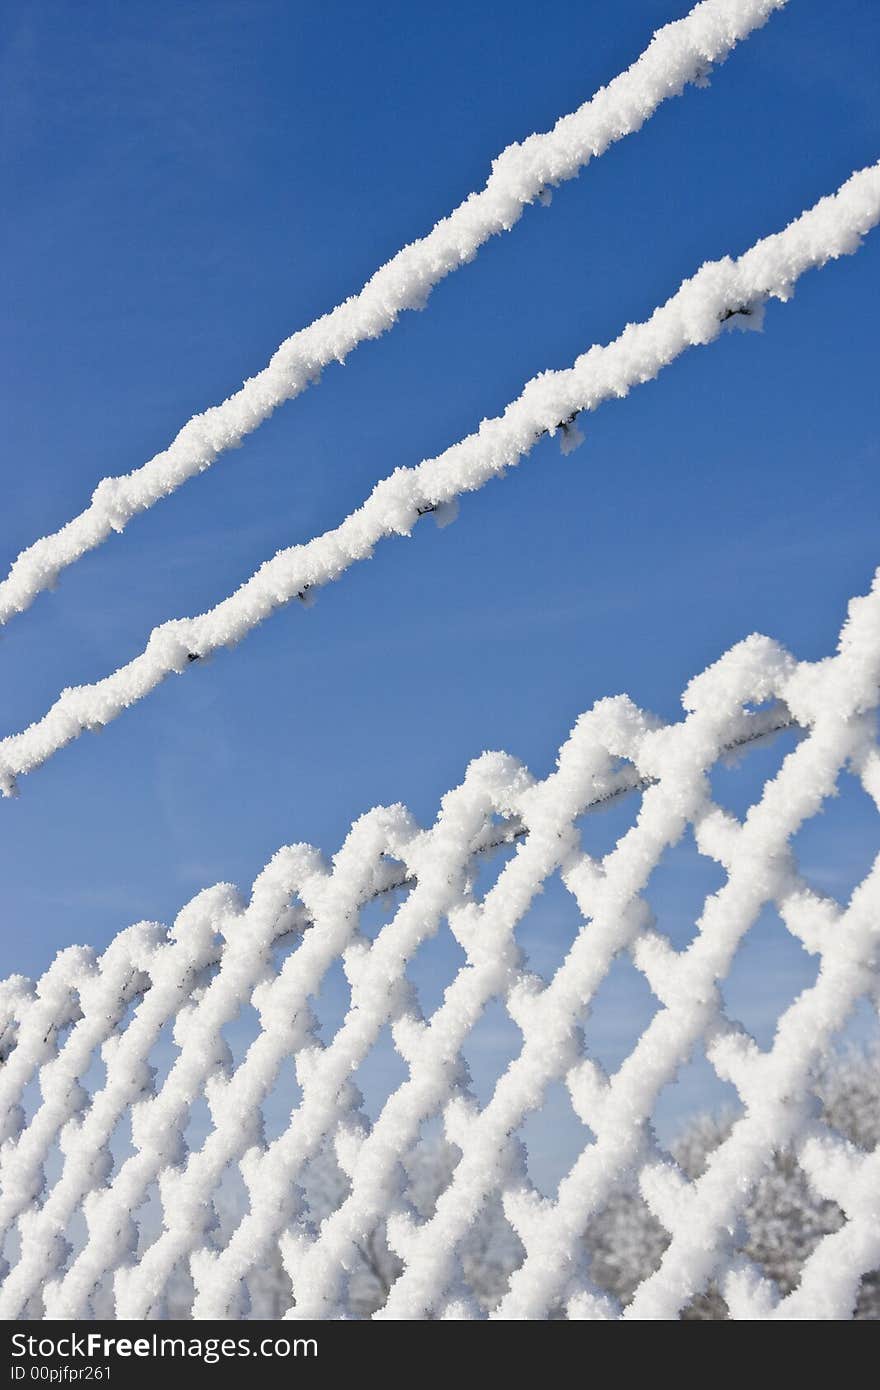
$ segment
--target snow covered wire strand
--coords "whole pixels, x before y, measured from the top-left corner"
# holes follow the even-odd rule
[[[308,542],[279,552],[228,598],[199,616],[169,621],[154,629],[142,654],[97,683],[65,690],[40,720],[0,742],[0,785],[6,795],[15,792],[15,778],[36,768],[86,730],[101,728],[150,692],[171,672],[182,672],[198,658],[235,643],[278,608],[335,579],[356,562],[370,557],[376,543],[390,535],[409,535],[421,515],[433,510],[443,521],[459,495],[478,489],[526,456],[543,433],[552,432],[578,412],[596,409],[604,400],[627,395],[632,386],[650,380],[690,346],[712,342],[727,324],[759,325],[763,304],[769,297],[788,299],[801,273],[856,250],[862,238],[880,219],[880,167],[880,163],[852,175],[837,193],[824,198],[779,233],[764,238],[742,256],[707,263],[644,323],[630,325],[608,346],[593,346],[567,370],[545,372],[532,380],[501,416],[483,422],[477,431],[436,457],[396,471],[378,484],[364,504],[334,529]]]
[[[256,429],[278,406],[302,393],[332,361],[342,362],[357,345],[390,329],[404,310],[422,307],[433,286],[471,259],[491,236],[511,229],[526,207],[553,185],[571,178],[615,141],[639,129],[666,98],[679,94],[689,82],[702,83],[712,64],[724,60],[733,47],[787,2],[783,0],[703,0],[684,18],[660,29],[637,61],[573,113],[559,119],[553,130],[510,145],[493,161],[493,171],[482,191],[472,194],[426,236],[402,249],[368,281],[360,292],[285,341],[264,368],[224,402],[188,420],[168,448],[131,473],[101,480],[88,507],[56,532],[37,541],[21,553],[0,585],[0,625],[29,607],[39,593],[55,584],[59,573],[116,531],[121,532],[131,518],[171,493]]]

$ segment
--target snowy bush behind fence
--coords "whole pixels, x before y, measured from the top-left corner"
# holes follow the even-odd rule
[[[282,848],[258,877],[246,904],[228,884],[206,889],[183,909],[171,930],[145,922],[121,932],[103,954],[69,947],[36,984],[17,976],[0,983],[0,1218],[5,1236],[0,1316],[387,1318],[679,1318],[708,1302],[731,1318],[850,1318],[880,1261],[880,1150],[868,1114],[872,1062],[828,1069],[834,1046],[858,1006],[877,1006],[880,859],[843,904],[808,885],[791,841],[850,777],[880,802],[876,720],[880,674],[880,578],[868,596],[854,600],[834,658],[800,663],[769,638],[749,637],[688,685],[682,721],[666,725],[621,697],[601,701],[580,718],[543,781],[504,753],[478,757],[425,831],[401,805],[375,809],[357,821],[331,864],[308,844]],[[761,1048],[726,1005],[722,990],[739,947],[769,908],[816,963],[815,981],[780,1012],[771,1045]],[[658,1098],[697,1051],[739,1098],[735,1117],[663,1149],[652,1125]],[[648,985],[656,1008],[620,1065],[606,1073],[591,1053],[587,1019],[616,962],[625,955]],[[646,895],[652,875],[687,835],[722,878],[682,937],[657,929]],[[521,1134],[560,1087],[585,1130],[581,1149],[550,1196],[536,1188]],[[580,921],[556,967],[539,975],[517,935],[537,896],[556,881],[571,895]],[[520,1045],[482,1104],[464,1061],[470,1036],[492,1008],[504,1008]],[[730,759],[751,759],[774,739],[780,764],[738,816],[713,791],[715,770]],[[371,1119],[357,1083],[391,1037],[399,1073]],[[430,1000],[413,968],[444,939],[459,959]],[[772,1233],[793,1205],[807,1214],[796,1257],[774,1258]],[[593,827],[624,801],[634,816],[605,854],[590,849]],[[332,1029],[318,1023],[326,978],[342,968],[348,995]],[[236,1053],[229,1040],[246,1013],[254,1020],[252,1041]]]

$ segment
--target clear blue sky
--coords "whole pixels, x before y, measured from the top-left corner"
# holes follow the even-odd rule
[[[0,804],[4,972],[40,972],[61,944],[105,944],[118,928],[142,916],[167,921],[192,893],[221,878],[246,886],[279,844],[306,839],[332,853],[353,817],[376,803],[404,800],[424,821],[482,748],[506,747],[543,776],[575,716],[600,696],[626,690],[640,703],[673,717],[686,679],[751,630],[768,632],[808,658],[831,650],[849,594],[865,590],[880,559],[876,380],[880,233],[858,255],[805,278],[792,304],[769,307],[764,335],[729,334],[586,421],[587,443],[567,460],[548,440],[513,474],[464,502],[459,521],[442,533],[427,523],[321,593],[314,609],[282,612],[238,648],[172,681],[97,737],[85,736],[23,782],[21,799]],[[685,12],[686,0],[521,4],[168,3],[11,3],[0,18],[3,319],[4,473],[0,565],[82,507],[100,476],[133,468],[166,444],[191,412],[221,399],[261,366],[281,339],[359,288],[370,272],[485,180],[491,158],[511,140],[548,127],[637,57],[658,25]],[[30,723],[65,685],[96,679],[135,654],[154,623],[211,606],[277,549],[334,525],[391,469],[437,452],[502,407],[538,369],[560,366],[649,312],[704,260],[746,249],[880,154],[880,10],[872,0],[794,0],[718,69],[707,91],[690,89],[487,248],[380,342],[366,345],[233,453],[76,566],[0,639],[2,732]],[[805,867],[843,894],[877,850],[876,822],[852,788],[804,838]],[[759,969],[745,952],[731,1006],[759,1032],[815,969],[809,959],[770,928]],[[713,879],[684,847],[654,891],[659,909],[684,920]],[[537,952],[559,953],[573,927],[571,906],[549,892],[529,928]],[[610,1060],[637,988],[622,978],[618,1005],[590,1024]],[[475,1073],[492,1054],[492,1041],[475,1051]]]

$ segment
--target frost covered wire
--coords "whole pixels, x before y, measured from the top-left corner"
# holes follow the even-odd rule
[[[386,536],[409,535],[422,514],[433,511],[444,525],[462,494],[476,490],[517,463],[544,433],[569,425],[572,417],[649,380],[690,346],[712,342],[728,323],[758,326],[767,298],[788,299],[800,274],[858,248],[861,238],[880,218],[880,163],[852,175],[837,193],[821,200],[782,231],[759,242],[739,258],[707,263],[645,322],[630,325],[608,346],[593,346],[567,370],[545,372],[532,380],[501,416],[483,422],[477,431],[439,455],[410,468],[401,468],[375,486],[367,501],[336,528],[310,541],[279,552],[228,598],[199,616],[169,621],[154,629],[142,654],[95,684],[66,689],[40,721],[0,742],[0,787],[12,794],[17,776],[33,770],[86,729],[99,729],[150,692],[171,672],[180,672],[220,647],[233,645],[275,610],[294,599],[310,601],[315,589],[341,576],[354,562],[371,557],[374,546]]]
[[[0,625],[28,607],[40,592],[54,585],[61,571],[194,475],[208,468],[222,452],[239,444],[282,404],[303,392],[333,360],[342,362],[357,345],[390,329],[404,310],[422,307],[433,286],[469,260],[491,236],[511,229],[527,205],[538,199],[549,202],[549,188],[573,177],[613,142],[639,129],[662,102],[692,82],[702,86],[712,65],[724,60],[736,43],[765,22],[787,0],[703,0],[684,18],[660,29],[639,59],[574,113],[561,118],[552,131],[510,145],[493,161],[492,174],[481,192],[472,194],[425,237],[405,247],[375,274],[359,293],[282,343],[266,367],[221,404],[191,418],[168,447],[130,474],[105,478],[96,487],[89,507],[55,533],[37,541],[19,555],[0,587]]]
[[[852,601],[835,657],[802,663],[768,638],[750,636],[689,684],[684,719],[667,725],[620,697],[600,701],[580,719],[542,782],[506,754],[483,754],[443,801],[435,825],[423,831],[402,805],[375,809],[356,822],[331,865],[308,844],[283,848],[258,877],[247,905],[225,884],[202,892],[182,911],[169,935],[152,923],[127,929],[100,958],[79,947],[63,952],[36,986],[18,976],[0,983],[0,1111],[7,1129],[0,1150],[0,1230],[15,1233],[0,1290],[0,1317],[99,1317],[162,1317],[182,1272],[191,1280],[186,1316],[232,1318],[254,1311],[259,1273],[280,1253],[290,1284],[286,1317],[349,1317],[346,1277],[361,1243],[384,1231],[397,1260],[378,1318],[485,1317],[458,1257],[487,1203],[499,1200],[524,1252],[491,1316],[496,1318],[649,1319],[676,1317],[713,1279],[734,1319],[848,1318],[863,1274],[880,1261],[875,1205],[880,1151],[864,1153],[814,1117],[812,1098],[834,1039],[860,1000],[879,997],[880,858],[844,906],[804,882],[790,841],[852,772],[880,810],[876,717],[880,692],[880,570],[869,595]],[[842,1209],[841,1228],[821,1238],[786,1297],[758,1267],[730,1252],[730,1232],[782,1148],[796,1155],[815,1190]],[[815,981],[781,1014],[771,1050],[762,1052],[724,1007],[720,989],[740,944],[768,906],[819,965]],[[650,1122],[659,1095],[698,1048],[739,1095],[743,1114],[692,1180],[654,1142]],[[588,1221],[635,1180],[670,1244],[623,1309],[592,1280],[583,1237]],[[619,954],[626,952],[657,1000],[657,1011],[616,1073],[607,1076],[590,1055],[581,1024]],[[706,899],[690,945],[678,949],[654,924],[645,894],[652,874],[689,828],[701,854],[720,864],[726,881]],[[552,1199],[534,1188],[517,1132],[559,1083],[591,1134]],[[547,981],[530,971],[515,932],[552,876],[559,874],[584,919],[563,961]],[[796,723],[801,737],[740,821],[711,799],[708,773],[719,762]],[[470,1087],[464,1056],[473,1028],[497,999],[523,1034],[521,1048],[481,1107]],[[402,1165],[432,1121],[460,1154],[429,1213],[414,1213]],[[437,933],[451,934],[465,958],[438,1006],[427,1014],[407,971],[423,943]],[[388,1028],[407,1073],[371,1123],[352,1079]],[[641,798],[636,822],[601,859],[583,851],[580,817],[627,792]],[[345,1016],[325,1041],[312,1010],[327,973],[340,959],[351,991]],[[331,1145],[345,1180],[329,1214],[310,1207],[308,1165]],[[287,1057],[293,1057],[300,1096],[287,1087],[290,1119],[270,1143],[263,1133],[263,1109]],[[243,1216],[221,1233],[212,1228],[224,1178],[237,1170],[248,1194]],[[236,1062],[223,1033],[249,1004],[259,1017],[256,1036]],[[483,894],[475,890],[477,856],[514,840],[517,847]],[[361,911],[393,888],[409,890],[372,939]],[[167,1024],[174,1024],[174,1063],[158,1083],[150,1061]],[[204,1096],[211,1110],[207,1137],[188,1141],[192,1112]],[[130,1113],[132,1150],[113,1159],[112,1135]],[[138,1230],[150,1192],[158,1187],[159,1230]],[[42,1100],[28,1121],[21,1104],[36,1077]],[[106,1064],[103,1080],[89,1081],[98,1053]],[[285,938],[292,950],[278,965],[272,951]],[[85,1213],[86,1237],[73,1235],[78,1212]]]

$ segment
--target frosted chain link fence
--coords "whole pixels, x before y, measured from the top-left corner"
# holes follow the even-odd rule
[[[192,1317],[240,1317],[259,1310],[259,1274],[272,1259],[284,1266],[290,1319],[351,1316],[349,1277],[356,1251],[380,1229],[397,1261],[377,1318],[485,1317],[459,1255],[485,1204],[499,1201],[523,1251],[491,1318],[674,1318],[712,1279],[737,1318],[849,1318],[861,1276],[880,1262],[880,1153],[862,1153],[817,1119],[812,1090],[820,1061],[858,1002],[877,999],[880,926],[880,859],[843,906],[806,886],[789,840],[822,809],[844,771],[856,775],[876,805],[880,792],[875,720],[880,674],[880,579],[868,596],[853,601],[835,657],[800,663],[768,638],[752,637],[734,647],[685,690],[683,720],[667,726],[623,697],[603,700],[581,717],[543,782],[503,753],[478,757],[425,831],[402,806],[375,809],[356,822],[331,865],[308,844],[282,848],[258,877],[246,905],[227,884],[205,890],[184,908],[170,931],[144,922],[120,933],[101,957],[79,946],[62,952],[37,985],[17,976],[0,985],[0,1115],[6,1128],[0,1159],[0,1212],[7,1239],[0,1316],[91,1317],[108,1297],[118,1317],[162,1316],[183,1272]],[[793,1149],[815,1192],[838,1204],[846,1220],[816,1246],[787,1297],[734,1249],[733,1230],[755,1184],[782,1147]],[[739,946],[768,904],[819,965],[816,981],[781,1013],[772,1046],[763,1051],[724,1009],[720,990]],[[656,1142],[650,1120],[658,1095],[698,1048],[739,1095],[742,1113],[697,1180],[688,1179]],[[633,1177],[670,1240],[657,1266],[622,1309],[593,1284],[583,1236],[588,1221]],[[620,1067],[609,1077],[589,1054],[582,1031],[591,1003],[620,953],[627,953],[656,998],[657,1010]],[[645,894],[651,875],[687,831],[725,874],[721,889],[707,897],[690,943],[679,949],[654,926]],[[552,1199],[533,1187],[518,1130],[560,1082],[590,1133]],[[531,971],[515,934],[537,893],[557,874],[575,901],[583,923],[548,982]],[[708,773],[787,727],[800,732],[742,821],[711,799]],[[462,1050],[488,1008],[499,1000],[522,1035],[520,1049],[481,1107],[470,1084]],[[458,1160],[426,1213],[408,1205],[402,1163],[429,1126],[441,1127]],[[451,933],[464,960],[435,1010],[424,1015],[407,967],[434,933]],[[371,1123],[352,1077],[389,1028],[405,1074]],[[635,799],[639,816],[603,858],[581,848],[583,818],[624,795]],[[336,1204],[319,1224],[301,1180],[312,1159],[332,1143],[344,1181]],[[351,994],[334,1035],[320,1040],[314,1006],[323,978],[341,959]],[[261,1107],[292,1058],[297,1076],[284,1127],[267,1143]],[[247,1197],[230,1228],[218,1231],[214,1206],[223,1182],[237,1170]],[[255,1038],[236,1061],[223,1032],[249,1006],[260,1019]],[[160,1083],[149,1065],[164,1029],[173,1024],[172,1063]],[[186,1143],[193,1108],[206,1102],[211,1116],[203,1141]],[[394,904],[379,932],[364,926],[377,895]],[[146,1240],[137,1223],[154,1191],[154,1230]],[[500,859],[501,871],[483,892],[476,885]],[[131,1120],[127,1155],[113,1137]]]

